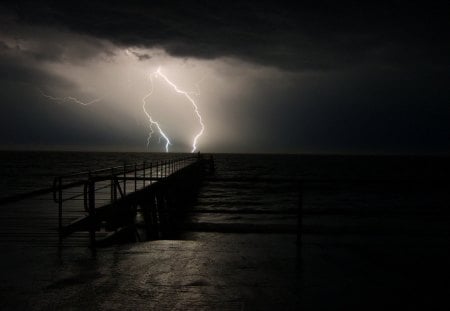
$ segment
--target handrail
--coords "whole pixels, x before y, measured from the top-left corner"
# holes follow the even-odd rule
[[[115,176],[130,173],[135,171],[135,167],[142,171],[150,168],[157,169],[163,167],[173,162],[177,163],[182,162],[186,160],[192,159],[196,159],[198,156],[188,156],[190,157],[185,157],[168,160],[160,161],[156,161],[156,163],[144,161],[131,164],[127,164],[122,166],[116,166],[90,171],[86,171],[68,174],[60,175],[54,178],[53,187],[53,197],[55,202],[58,202],[57,196],[59,189],[65,189],[77,186],[82,186],[86,179],[79,180],[75,181],[65,184],[59,184],[61,180],[70,178],[79,177],[84,175],[87,177],[90,175],[95,175],[98,173],[106,172],[109,171],[114,173],[102,176],[95,176],[98,178],[97,181],[109,179],[111,176]],[[161,170],[159,173],[157,170],[157,174],[163,175]],[[119,169],[121,170],[116,173],[113,171]],[[125,168],[131,168],[128,170]]]
[[[141,162],[143,163],[137,162],[133,162],[135,163],[122,165],[98,169],[91,171],[85,171],[72,173],[60,175],[56,177],[66,178],[71,177],[76,177],[84,175],[94,174],[107,171],[118,169],[122,169],[119,173],[123,173],[123,168],[134,167],[134,165],[138,165],[139,164],[143,165],[148,162],[146,161]],[[132,172],[133,170],[131,169],[126,172]]]

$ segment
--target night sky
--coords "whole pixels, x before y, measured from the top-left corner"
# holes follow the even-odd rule
[[[198,150],[206,152],[368,153],[450,154],[450,3],[437,1],[416,4],[410,1],[390,1],[388,5],[378,1],[330,2],[309,1],[307,5],[288,5],[278,1],[213,2],[209,1],[7,1],[0,4],[0,149],[28,149],[164,151],[164,143],[155,132],[147,147],[149,127],[142,100],[152,90],[145,107],[171,138],[170,151],[191,151],[192,138],[201,129],[190,103],[161,79],[152,75],[158,68],[182,90],[188,92],[197,104],[205,125],[205,131],[198,141]],[[68,98],[76,98],[85,103],[96,101],[86,107]]]

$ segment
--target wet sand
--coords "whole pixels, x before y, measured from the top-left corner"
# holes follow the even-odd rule
[[[297,247],[295,235],[288,234],[189,233],[181,240],[164,240],[130,244],[100,249],[94,259],[87,248],[66,248],[59,251],[54,247],[10,247],[2,250],[1,298],[3,310],[274,310],[294,310],[298,309],[311,310],[360,309],[368,310],[396,308],[444,310],[448,308],[449,281],[447,264],[449,257],[443,249],[447,240],[434,237],[413,238],[406,236],[347,236],[305,235],[302,251]]]

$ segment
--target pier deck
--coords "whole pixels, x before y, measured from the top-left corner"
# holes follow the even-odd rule
[[[115,226],[108,226],[101,214],[110,214],[113,209],[115,213],[121,209],[141,209],[143,200],[151,200],[151,193],[161,184],[178,177],[187,174],[186,178],[194,178],[193,174],[201,172],[189,172],[198,167],[205,160],[197,156],[190,156],[177,159],[128,165],[55,177],[53,191],[33,196],[24,196],[24,199],[16,200],[0,205],[0,244],[7,245],[20,244],[34,246],[86,246],[95,239],[101,240],[119,229],[122,224],[119,220]]]

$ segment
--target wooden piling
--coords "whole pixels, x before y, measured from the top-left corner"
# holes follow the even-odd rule
[[[297,216],[297,243],[300,247],[302,245],[303,223],[303,186],[301,182],[299,182],[298,187],[298,197]]]

